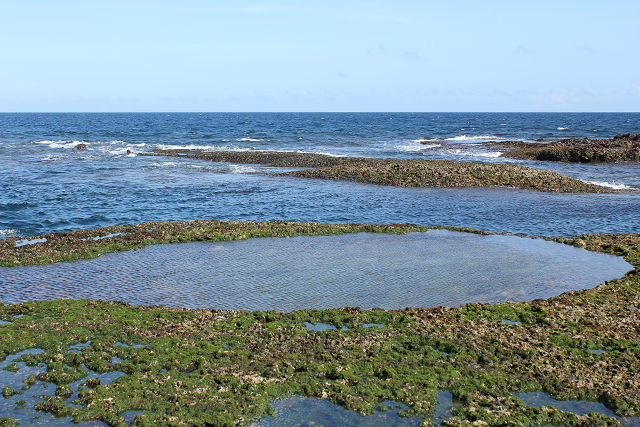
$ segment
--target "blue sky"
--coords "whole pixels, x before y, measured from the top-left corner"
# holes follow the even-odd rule
[[[186,0],[176,1],[110,0],[74,1],[0,0],[0,111],[428,111],[640,111],[640,38],[638,34],[639,0],[471,1],[462,0],[436,1],[214,1]]]

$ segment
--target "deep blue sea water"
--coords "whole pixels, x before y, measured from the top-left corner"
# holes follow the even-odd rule
[[[640,113],[226,113],[28,114],[0,113],[0,237],[17,235],[28,236],[44,233],[150,221],[206,219],[239,220],[282,220],[335,222],[396,223],[467,226],[488,231],[551,235],[609,232],[640,232],[640,165],[634,162],[605,165],[579,165],[510,160],[482,148],[477,143],[488,140],[551,140],[574,137],[608,138],[620,133],[640,133]],[[199,148],[211,150],[288,150],[363,157],[436,158],[489,162],[506,162],[553,170],[587,181],[629,190],[620,194],[550,194],[505,188],[464,189],[420,188],[396,188],[346,182],[267,177],[264,173],[273,169],[252,165],[222,164],[190,159],[135,156],[157,148]],[[78,143],[87,143],[88,151],[71,150]]]

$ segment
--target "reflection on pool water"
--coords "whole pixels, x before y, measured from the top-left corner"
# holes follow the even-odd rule
[[[158,245],[135,251],[105,255],[96,259],[42,266],[0,268],[0,299],[6,303],[57,298],[80,298],[120,300],[133,304],[160,305],[194,308],[214,308],[289,311],[306,308],[335,308],[345,306],[392,309],[411,307],[459,306],[471,302],[495,303],[505,301],[524,301],[554,296],[566,291],[593,287],[607,280],[621,277],[633,267],[621,258],[536,239],[504,235],[486,236],[440,230],[396,235],[362,233],[345,235],[285,238],[263,238],[231,242]]]
[[[40,353],[42,349],[31,349],[7,357],[4,361],[0,362],[0,384],[2,388],[9,387],[20,393],[0,399],[0,418],[10,416],[22,426],[109,426],[104,422],[96,420],[80,422],[75,425],[71,416],[55,416],[51,413],[36,411],[33,406],[43,400],[41,396],[55,396],[56,384],[44,382],[34,379],[31,385],[26,385],[28,376],[35,376],[48,370],[43,363],[36,366],[29,366],[24,362],[14,362],[25,354]],[[68,406],[76,406],[70,402],[78,398],[79,392],[83,389],[82,385],[91,379],[98,379],[100,384],[107,384],[126,374],[119,371],[113,371],[100,374],[87,369],[88,375],[68,385],[74,393],[64,399]],[[140,412],[123,414],[125,421],[130,422]],[[14,370],[4,370],[12,364],[16,365]],[[74,351],[86,345],[78,345],[73,347]]]
[[[401,427],[411,427],[418,426],[422,417],[398,417],[398,411],[404,410],[408,406],[389,401],[384,402],[378,406],[374,414],[363,416],[354,411],[347,410],[326,400],[312,397],[306,398],[302,396],[294,396],[290,398],[276,401],[271,404],[275,410],[275,415],[264,417],[250,426],[255,427],[315,426],[322,425],[326,427],[351,426],[368,427],[380,426]]]
[[[563,401],[557,400],[545,393],[541,392],[530,392],[528,393],[514,393],[514,395],[524,401],[528,406],[539,407],[544,405],[556,408],[565,411],[581,415],[588,414],[593,412],[600,413],[613,417],[624,423],[625,426],[632,427],[640,427],[640,417],[620,417],[615,415],[613,411],[607,408],[601,402],[579,401]]]

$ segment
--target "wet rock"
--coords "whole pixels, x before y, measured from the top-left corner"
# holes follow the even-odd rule
[[[88,148],[86,144],[82,143],[78,144],[72,149],[75,150],[88,150]]]
[[[516,165],[479,163],[441,160],[361,158],[339,157],[307,153],[275,152],[209,152],[181,149],[183,150],[157,150],[146,155],[158,155],[195,158],[217,162],[227,162],[251,164],[262,164],[274,167],[291,167],[310,168],[303,170],[273,174],[271,176],[293,176],[306,178],[346,180],[364,183],[402,187],[492,187],[497,186],[547,192],[575,192],[604,193],[613,192],[612,189],[587,183],[553,172]]]
[[[633,161],[640,161],[640,135],[630,133],[617,135],[610,139],[571,138],[548,143],[526,143],[519,141],[489,142],[484,145],[503,151],[503,156],[520,159],[552,161],[557,161],[577,163],[604,162]]]

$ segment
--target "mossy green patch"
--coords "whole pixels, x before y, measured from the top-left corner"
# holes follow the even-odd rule
[[[549,299],[524,303],[470,304],[454,309],[444,307],[390,311],[352,307],[327,310],[301,310],[288,313],[272,311],[195,310],[132,306],[119,302],[76,300],[35,301],[0,306],[0,318],[14,319],[14,324],[0,327],[0,360],[25,350],[40,348],[43,352],[25,354],[11,362],[43,367],[42,372],[24,377],[24,385],[55,384],[53,395],[42,397],[35,409],[79,420],[102,420],[112,425],[125,425],[124,413],[141,410],[132,425],[245,425],[272,412],[269,402],[296,395],[320,397],[363,414],[372,414],[382,402],[393,401],[406,405],[403,414],[422,417],[424,426],[432,423],[440,390],[448,390],[458,404],[443,425],[534,426],[557,423],[567,426],[620,425],[616,419],[600,414],[578,415],[548,407],[533,408],[513,396],[514,392],[543,391],[559,399],[599,400],[622,417],[640,414],[640,276],[630,274],[590,290],[571,292]],[[638,258],[638,234],[579,236],[587,249],[622,254],[631,262]],[[304,323],[334,325],[336,329],[310,331]],[[111,382],[97,380],[92,372],[121,375]],[[7,361],[3,375],[15,375],[15,367]],[[554,239],[575,246],[576,237]],[[68,386],[80,382],[80,391]],[[365,324],[384,325],[365,329]],[[592,349],[605,351],[597,355]]]

